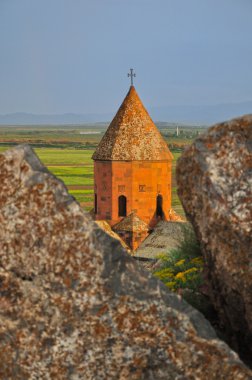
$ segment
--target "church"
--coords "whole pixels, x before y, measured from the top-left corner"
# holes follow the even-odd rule
[[[110,225],[113,231],[117,233],[133,252],[141,243],[160,220],[168,220],[171,207],[171,183],[172,155],[166,143],[145,108],[133,84],[133,70],[131,70],[131,85],[127,94],[92,157],[94,161],[94,206],[95,220],[100,221],[106,220]]]

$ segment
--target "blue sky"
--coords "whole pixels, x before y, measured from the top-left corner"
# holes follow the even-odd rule
[[[130,67],[134,68],[137,75],[135,86],[147,107],[174,105],[208,105],[252,100],[252,0],[0,0],[0,113],[22,112],[39,113],[105,113],[115,111],[128,90],[129,84],[127,73]]]

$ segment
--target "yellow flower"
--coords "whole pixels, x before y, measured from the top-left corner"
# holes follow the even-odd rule
[[[174,273],[173,272],[170,268],[167,268],[163,269],[159,271],[155,272],[155,274],[153,274],[161,280],[166,279],[168,277],[174,277]]]
[[[175,278],[184,282],[186,281],[186,279],[184,275],[184,272],[180,272],[176,274],[178,275],[175,276]]]
[[[173,290],[175,285],[176,285],[176,282],[174,281],[170,281],[172,282],[166,282],[165,285],[171,289],[172,290]]]
[[[163,260],[167,259],[167,254],[163,253],[159,253],[161,254],[157,255],[157,259],[162,259],[160,260],[164,259]]]
[[[185,263],[185,259],[181,259],[183,260],[179,260],[176,264],[175,262],[175,266],[180,266],[184,264]]]
[[[197,257],[191,260],[191,263],[200,264],[198,265],[203,265],[203,258],[199,256],[200,257]]]
[[[192,268],[191,268],[185,271],[184,274],[185,275],[196,272],[200,269],[194,267]]]

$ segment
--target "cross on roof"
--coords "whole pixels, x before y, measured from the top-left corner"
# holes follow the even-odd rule
[[[128,72],[128,77],[131,77],[131,86],[133,86],[133,78],[137,76],[135,75],[137,74],[133,73],[133,69],[131,67],[130,72],[129,74]]]

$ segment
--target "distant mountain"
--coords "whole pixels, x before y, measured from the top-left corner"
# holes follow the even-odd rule
[[[246,101],[248,102],[235,103],[219,104],[215,105],[183,106],[175,106],[153,107],[149,109],[149,111],[153,119],[156,120],[173,122],[196,123],[211,124],[229,119],[240,116],[246,114],[252,114],[252,101]]]
[[[200,106],[173,106],[151,107],[148,108],[150,114],[153,120],[163,122],[161,121],[171,122],[205,124],[211,124],[225,120],[245,114],[252,113],[252,101],[247,101],[247,102],[210,105]],[[0,115],[0,125],[25,125],[68,124],[79,124],[111,121],[114,115],[113,113],[99,114],[78,114],[70,113],[50,115],[44,115],[25,113],[14,113],[12,114]]]
[[[106,121],[112,119],[112,114],[76,114],[72,113],[58,114],[41,114],[19,113],[14,113],[10,114],[0,115],[0,124],[3,125],[46,125],[51,124],[55,125],[66,124],[81,124],[91,122],[91,123],[100,122]]]

